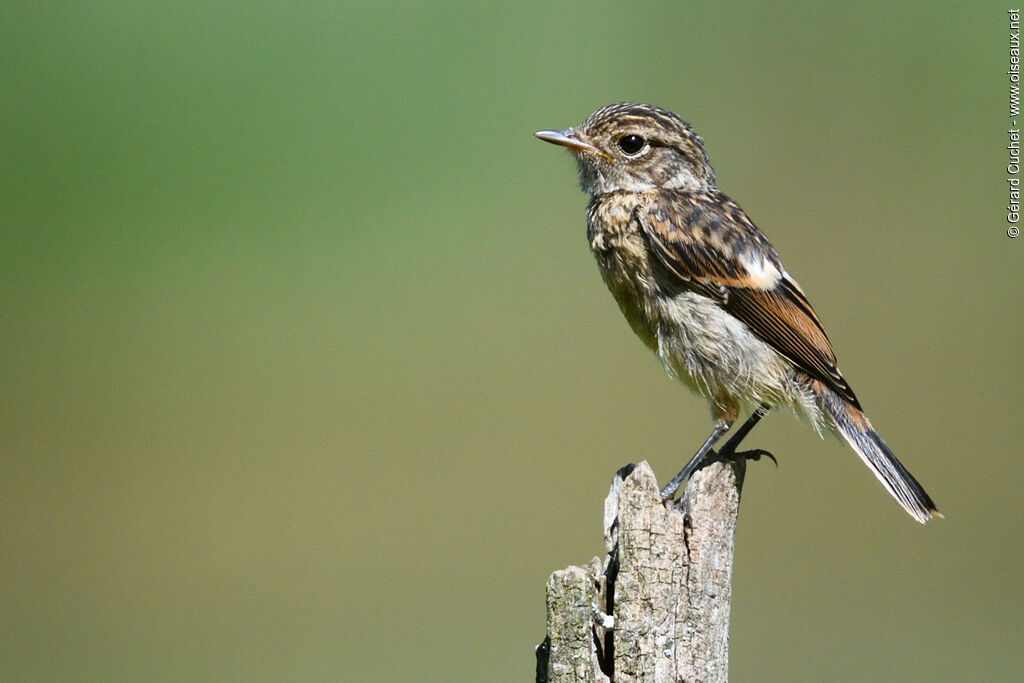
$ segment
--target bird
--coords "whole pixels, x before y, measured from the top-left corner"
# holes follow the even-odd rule
[[[942,515],[926,491],[895,456],[864,413],[860,402],[839,370],[829,337],[798,282],[785,270],[776,249],[737,203],[720,191],[701,136],[675,113],[655,105],[623,102],[601,107],[575,128],[536,131],[536,138],[569,149],[576,159],[582,191],[588,194],[587,237],[602,277],[634,333],[655,353],[667,371],[709,402],[713,430],[682,469],[660,492],[663,502],[671,501],[682,482],[713,457],[743,456],[734,449],[770,409],[789,407],[821,434],[834,433],[843,438],[899,504],[919,523]],[[715,446],[739,419],[741,412],[750,414],[716,453]],[[755,448],[752,456],[768,453]]]

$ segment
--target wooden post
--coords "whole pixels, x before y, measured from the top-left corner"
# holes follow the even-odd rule
[[[735,526],[745,466],[742,458],[735,463],[714,462],[693,474],[679,505],[662,505],[656,478],[647,462],[622,468],[613,479],[604,509],[605,559],[595,558],[586,565],[553,572],[547,583],[547,638],[537,649],[537,680],[555,683],[586,681],[726,681],[728,669],[728,633]]]

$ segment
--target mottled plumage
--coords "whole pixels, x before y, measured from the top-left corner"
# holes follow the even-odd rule
[[[861,410],[860,403],[838,369],[832,347],[820,321],[798,284],[785,270],[774,248],[739,206],[719,190],[700,135],[672,112],[649,105],[619,103],[599,109],[578,127],[562,131],[539,131],[537,137],[573,150],[578,163],[582,188],[592,196],[587,211],[588,238],[605,282],[635,333],[658,355],[667,370],[710,401],[714,430],[664,495],[670,498],[679,482],[695,468],[745,409],[754,411],[740,437],[772,406],[788,405],[807,417],[817,430],[837,430],[910,514],[922,522],[938,512],[930,498],[887,448]]]

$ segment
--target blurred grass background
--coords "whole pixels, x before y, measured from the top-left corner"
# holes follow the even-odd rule
[[[705,404],[669,380],[628,330],[597,274],[584,238],[584,205],[569,155],[530,137],[535,129],[573,125],[600,105],[628,98],[675,109],[704,135],[721,184],[770,236],[826,323],[846,375],[888,441],[948,516],[923,528],[911,522],[849,451],[778,414],[758,428],[755,443],[780,455],[780,466],[752,465],[738,531],[731,654],[733,680],[1019,680],[1024,677],[1021,492],[1021,244],[1005,235],[1008,30],[1006,7],[989,3],[742,4],[738,3],[217,3],[16,2],[0,10],[0,555],[0,680],[11,681],[124,680],[532,680],[533,647],[544,635],[544,582],[549,572],[601,552],[600,510],[612,473],[626,462],[648,458],[663,479],[674,473],[709,429]]]

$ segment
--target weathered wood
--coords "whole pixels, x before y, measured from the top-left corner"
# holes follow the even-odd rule
[[[601,672],[593,641],[594,635],[594,608],[601,594],[601,561],[596,556],[586,566],[574,566],[552,573],[547,582],[548,633],[547,674],[549,681],[574,682],[609,681]]]
[[[694,473],[678,506],[662,505],[656,479],[647,462],[621,469],[614,478],[605,505],[604,521],[606,554],[603,564],[596,558],[586,565],[552,573],[547,586],[549,652],[545,674],[552,683],[575,681],[727,681],[728,637],[734,534],[745,463],[740,459],[736,464],[715,462]],[[543,661],[538,663],[538,680],[542,680]]]

